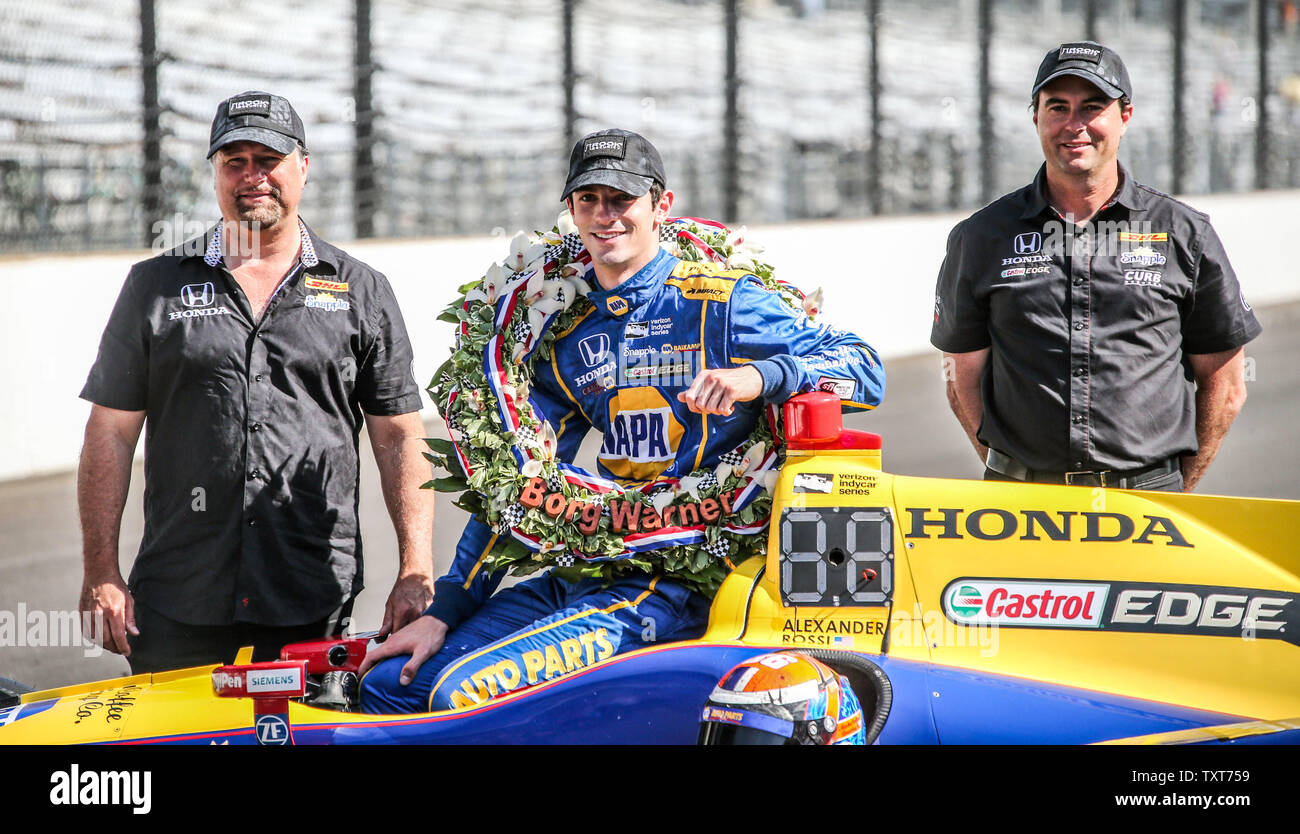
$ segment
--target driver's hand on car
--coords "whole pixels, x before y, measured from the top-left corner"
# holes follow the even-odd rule
[[[424,662],[440,650],[444,642],[448,629],[443,621],[425,614],[394,633],[385,641],[369,651],[359,669],[359,677],[364,675],[378,663],[390,657],[409,654],[411,659],[403,666],[400,675],[400,683],[404,686],[411,682]]]

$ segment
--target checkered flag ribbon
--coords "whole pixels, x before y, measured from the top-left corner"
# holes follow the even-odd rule
[[[564,481],[558,471],[550,473],[547,477],[547,483],[548,489],[552,492],[561,492]]]
[[[715,559],[725,559],[729,554],[730,550],[729,545],[726,540],[720,539],[718,541],[705,544],[701,548],[708,554]]]
[[[536,432],[532,429],[520,423],[515,433],[515,440],[517,445],[526,445],[535,444],[537,437]]]
[[[449,431],[459,431],[461,427],[454,414],[448,408],[448,412],[445,418],[446,425]]]
[[[678,229],[675,224],[664,223],[660,227],[660,239],[661,243],[666,242],[672,242],[677,239]]]
[[[512,334],[517,343],[525,344],[530,336],[532,331],[530,326],[526,318],[522,318],[512,327]]]
[[[502,513],[497,532],[503,534],[512,528],[518,525],[522,520],[526,511],[524,507],[519,503],[515,503],[509,507]]]
[[[573,565],[575,561],[574,556],[567,552],[566,552],[556,557],[555,562],[558,567],[568,567]]]
[[[743,453],[738,449],[724,453],[720,457],[720,462],[735,466],[741,464],[744,459]]]
[[[563,242],[559,244],[548,244],[545,250],[544,262],[549,263],[558,260],[561,255],[566,252]]]
[[[711,471],[707,471],[701,478],[698,488],[707,490],[715,487],[719,484],[715,474]]]
[[[575,258],[583,251],[584,246],[578,233],[574,232],[564,236],[560,245],[564,253],[571,259]]]

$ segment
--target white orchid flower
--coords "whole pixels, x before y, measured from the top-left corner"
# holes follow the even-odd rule
[[[558,279],[561,285],[564,309],[568,309],[580,294],[585,294],[586,289],[585,282],[576,279],[572,279],[562,276]]]
[[[743,270],[753,272],[756,267],[754,260],[748,254],[741,252],[734,252],[726,259],[726,267],[729,269]]]
[[[501,288],[508,282],[511,274],[507,268],[500,264],[493,264],[487,271],[483,281],[483,288],[486,294],[486,299],[489,304],[495,304]]]
[[[763,474],[763,488],[770,494],[774,494],[774,489],[779,479],[780,472],[776,468]]]
[[[566,235],[574,233],[578,231],[568,210],[566,208],[557,216],[556,227],[560,235]]]
[[[671,504],[675,497],[674,493],[669,490],[664,490],[655,494],[651,499],[651,504],[660,515],[666,507]]]
[[[516,395],[516,400],[527,400],[530,392],[530,386],[527,380],[521,378],[515,385]]]
[[[737,229],[729,230],[725,238],[724,245],[735,251],[743,245],[747,227],[742,226]]]
[[[542,334],[548,314],[545,310],[541,309],[536,305],[528,307],[526,315],[532,335],[532,341],[535,342]]]
[[[547,460],[554,460],[558,447],[558,438],[553,428],[549,422],[543,421],[540,429],[538,433],[539,447]]]
[[[806,296],[803,301],[803,311],[810,317],[814,317],[820,313],[824,302],[824,293],[822,288],[818,287],[814,292]]]
[[[475,288],[466,293],[466,303],[472,303],[476,301],[488,301],[488,296],[481,288]]]
[[[479,389],[471,389],[463,394],[467,399],[468,404],[471,410],[477,413],[482,412],[484,405],[483,396]]]
[[[512,240],[510,246],[510,254],[506,262],[508,267],[515,273],[523,273],[532,263],[544,260],[545,250],[545,244],[539,241],[534,241],[524,232],[520,230]]]
[[[573,288],[575,300],[577,295],[588,296],[592,288],[584,278],[586,270],[581,264],[571,263],[564,266],[560,273],[561,277],[567,280]]]
[[[561,279],[555,279],[545,280],[541,278],[540,269],[528,282],[526,289],[525,302],[530,305],[547,305],[547,312],[553,312],[562,308],[566,305],[558,299],[563,295],[568,295],[565,291],[568,282]]]
[[[525,345],[521,343],[516,343],[513,348],[511,360],[514,364],[521,364],[521,361],[526,351]]]
[[[545,287],[546,281],[542,270],[536,270],[531,273],[526,283],[526,289],[524,299],[525,303],[530,304],[543,297],[546,291]]]
[[[528,478],[539,477],[543,471],[542,462],[536,459],[530,459],[523,464],[520,471],[522,475]]]
[[[699,501],[700,497],[698,490],[703,478],[698,476],[686,476],[680,479],[679,484],[680,489],[690,495],[693,500]]]
[[[562,238],[560,234],[552,231],[549,231],[542,233],[541,238],[542,242],[548,245],[558,245],[562,243]]]
[[[764,442],[757,442],[746,451],[740,465],[743,474],[747,475],[757,469],[761,464],[764,459],[766,451]]]
[[[565,550],[567,546],[565,542],[556,542],[546,541],[541,544],[541,547],[539,553],[543,555],[552,552]]]
[[[544,281],[545,277],[544,271],[545,263],[544,258],[538,257],[527,262],[520,271],[519,275],[520,279],[526,275],[530,277],[534,274],[540,274]]]
[[[531,245],[531,241],[526,232],[519,230],[510,242],[509,255],[505,263],[516,272],[529,260],[524,257]]]
[[[719,462],[714,471],[715,476],[720,484],[732,476],[734,470],[731,464],[724,462]]]
[[[532,309],[546,316],[564,309],[568,306],[566,302],[568,298],[567,293],[563,300],[559,297],[559,292],[558,291],[549,297],[545,297],[532,305]]]

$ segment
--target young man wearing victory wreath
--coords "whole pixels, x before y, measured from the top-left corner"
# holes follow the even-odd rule
[[[659,153],[644,137],[622,129],[591,133],[573,147],[564,198],[591,263],[584,277],[590,307],[556,337],[549,361],[536,362],[532,401],[556,435],[556,459],[571,462],[585,433],[594,427],[605,435],[598,457],[600,475],[626,483],[683,477],[723,460],[749,437],[768,405],[812,389],[832,390],[852,406],[873,407],[882,400],[885,376],[875,352],[858,336],[812,322],[745,271],[680,260],[660,247],[660,236],[673,202]],[[466,527],[449,573],[436,583],[435,599],[424,615],[369,653],[362,667],[362,708],[373,713],[431,711],[457,706],[564,674],[618,653],[657,642],[698,637],[707,623],[709,599],[688,577],[632,571],[610,581],[580,576],[561,566],[493,595],[505,571],[483,569],[499,535],[476,517]]]

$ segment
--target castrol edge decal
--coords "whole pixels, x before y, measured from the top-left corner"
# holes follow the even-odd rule
[[[943,594],[943,608],[949,619],[960,625],[1035,626],[1097,628],[1101,621],[1101,613],[1110,588],[1106,583],[1083,583],[1066,581],[959,579],[949,584]]]
[[[1114,631],[1233,637],[1249,639],[1276,639],[1300,646],[1300,595],[1284,591],[1231,587],[1124,581],[1093,582],[1041,579],[958,578],[946,585],[941,597],[944,614],[955,624],[966,626],[1033,627],[1099,629]]]

